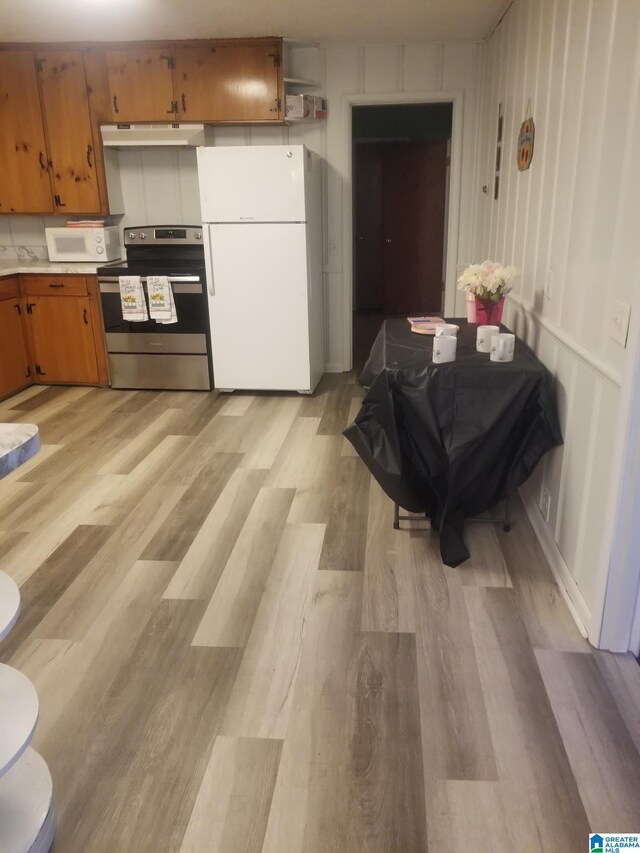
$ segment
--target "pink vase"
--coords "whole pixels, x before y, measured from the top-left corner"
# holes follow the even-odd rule
[[[479,325],[499,325],[501,324],[505,298],[503,295],[496,303],[489,299],[485,299],[475,298],[476,316],[476,323]]]
[[[466,302],[467,320],[468,324],[476,324],[476,311],[475,298],[473,294],[467,293],[465,298]]]

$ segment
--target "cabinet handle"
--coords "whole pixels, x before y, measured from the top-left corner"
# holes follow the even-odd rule
[[[118,103],[118,99],[117,95],[113,95],[113,105],[114,111],[117,115],[119,112]]]
[[[87,161],[89,168],[93,168],[93,164],[91,158],[93,151],[92,145],[88,143],[86,158],[87,156]]]
[[[40,166],[43,171],[46,170],[47,167],[44,160],[43,152],[41,150],[39,153],[39,162]]]
[[[46,376],[46,373],[44,372],[39,364],[36,364],[36,374],[42,376]]]
[[[21,315],[21,309],[20,305],[16,303],[14,306],[17,311],[18,315]]]
[[[36,307],[36,303],[26,303],[26,305],[27,313],[31,315],[33,312],[33,308]]]
[[[177,113],[178,107],[177,101],[172,101],[170,105],[170,108],[171,109],[167,110],[168,115],[170,113]]]
[[[186,97],[184,93],[182,93],[181,97],[182,107],[182,111],[186,113],[187,109],[186,104]]]
[[[67,205],[61,201],[61,199],[60,195],[55,195],[54,198],[55,205],[59,207],[63,207]]]
[[[48,287],[56,289],[63,288],[66,286],[62,283],[49,283]]]
[[[171,69],[175,67],[174,59],[172,56],[168,55],[161,55],[161,60],[167,61],[167,65],[168,69]]]
[[[83,308],[83,321],[85,325],[89,325],[88,314],[87,309],[85,308]]]

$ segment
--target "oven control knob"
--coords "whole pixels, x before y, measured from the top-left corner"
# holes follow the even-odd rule
[[[129,231],[128,237],[130,240],[134,240],[136,237],[136,233],[132,231],[130,233]]]
[[[99,245],[96,248],[96,253],[99,254],[99,255],[104,253],[104,247],[103,247]]]
[[[95,242],[98,244],[102,243],[102,237],[98,235],[96,235],[95,238]]]
[[[147,236],[145,232],[140,232],[139,235],[140,239],[144,240],[146,237]]]
[[[196,231],[194,234],[195,239],[202,239],[202,234],[200,231]]]

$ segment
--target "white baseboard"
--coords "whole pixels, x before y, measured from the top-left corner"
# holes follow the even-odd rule
[[[325,365],[325,373],[340,373],[345,372],[344,368],[342,364],[333,363],[329,363]]]
[[[591,624],[591,613],[577,585],[570,572],[561,552],[539,510],[536,498],[528,483],[525,483],[519,491],[525,510],[562,595],[575,622],[582,636],[595,645],[598,638],[591,638],[586,626]]]

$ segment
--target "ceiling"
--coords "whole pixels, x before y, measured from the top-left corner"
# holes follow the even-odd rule
[[[96,41],[113,40],[247,37],[273,35],[323,43],[344,44],[392,43],[474,40],[487,36],[508,4],[503,0],[21,0],[0,3],[0,41]]]

